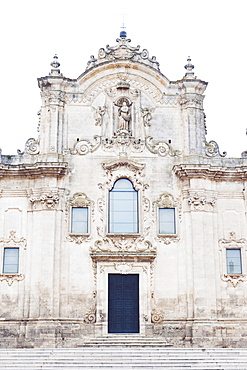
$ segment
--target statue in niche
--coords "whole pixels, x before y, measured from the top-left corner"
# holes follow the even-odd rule
[[[131,114],[130,107],[132,104],[132,102],[127,98],[121,98],[114,104],[119,107],[118,112],[119,122],[118,129],[121,130],[129,131],[129,126],[131,118]]]

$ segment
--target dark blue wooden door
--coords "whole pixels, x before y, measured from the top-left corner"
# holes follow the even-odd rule
[[[139,275],[137,274],[124,275],[118,274],[109,274],[108,277],[108,333],[139,333]]]

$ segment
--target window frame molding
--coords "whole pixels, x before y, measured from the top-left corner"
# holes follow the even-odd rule
[[[85,236],[88,237],[91,233],[91,223],[94,213],[94,201],[88,198],[86,194],[81,192],[76,192],[78,193],[74,193],[72,197],[68,200],[69,212],[68,232],[69,236],[74,237],[81,237]],[[74,208],[86,208],[88,209],[87,216],[87,229],[88,229],[87,233],[73,233],[72,230],[72,209]]]
[[[247,240],[244,238],[237,239],[236,234],[234,231],[230,232],[229,231],[229,235],[228,239],[222,237],[219,241],[220,261],[220,277],[223,282],[229,282],[235,288],[239,283],[247,280],[247,272],[246,267],[247,258],[246,254],[247,248]],[[228,273],[227,268],[227,254],[226,250],[229,249],[241,250],[240,251],[241,264],[241,268],[242,274]]]
[[[178,238],[179,232],[179,205],[178,201],[175,200],[172,194],[168,193],[162,193],[159,197],[159,199],[153,202],[153,211],[155,215],[156,223],[156,234],[158,238]],[[161,233],[159,232],[160,228],[160,224],[159,209],[174,209],[175,233],[170,234],[168,233]]]
[[[115,177],[115,180],[111,182],[111,186],[107,186],[107,194],[106,209],[106,213],[107,219],[106,217],[107,222],[106,229],[106,235],[112,237],[117,237],[121,236],[126,237],[137,237],[141,235],[141,200],[142,198],[140,193],[141,187],[134,183],[134,182],[131,176],[125,175],[120,175]],[[137,219],[138,225],[137,223],[138,228],[138,232],[136,232],[130,233],[132,232],[124,233],[119,233],[111,232],[109,231],[110,225],[110,196],[110,192],[113,188],[116,182],[122,179],[126,179],[130,181],[133,187],[133,188],[137,193]]]
[[[0,275],[0,281],[4,281],[5,280],[10,287],[12,285],[14,281],[22,281],[25,277],[25,275],[21,272],[23,271],[24,259],[24,253],[23,253],[27,248],[27,241],[24,237],[18,238],[16,236],[16,231],[13,230],[9,231],[9,237],[7,238],[0,238],[0,264],[1,268]],[[19,249],[18,268],[18,272],[16,273],[3,272],[4,256],[4,250],[9,248],[12,248]]]

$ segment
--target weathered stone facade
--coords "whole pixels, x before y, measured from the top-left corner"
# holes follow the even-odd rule
[[[38,131],[40,137],[27,140],[24,152],[14,156],[0,155],[0,261],[1,265],[0,282],[1,313],[0,318],[0,347],[19,347],[78,346],[84,340],[109,334],[108,275],[139,275],[138,332],[142,336],[162,338],[175,346],[204,346],[243,347],[247,346],[247,244],[246,221],[247,200],[246,196],[247,162],[245,154],[240,159],[227,158],[220,152],[216,141],[207,142],[203,98],[207,83],[195,77],[190,57],[185,67],[186,73],[182,80],[170,81],[161,73],[155,57],[150,58],[147,50],[132,46],[123,31],[115,46],[99,50],[98,58],[91,57],[84,73],[75,80],[64,77],[60,71],[56,55],[49,75],[38,79],[42,101]],[[138,229],[134,232],[112,232],[109,227],[110,208],[109,195],[119,179],[129,179],[137,196]],[[78,221],[87,228],[82,233],[71,229],[74,208],[86,209],[85,221]],[[161,230],[160,210],[172,210],[172,231]],[[228,252],[235,254],[227,266]]]

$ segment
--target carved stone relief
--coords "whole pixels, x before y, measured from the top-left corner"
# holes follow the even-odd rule
[[[214,207],[216,203],[216,199],[214,197],[210,198],[207,198],[206,195],[204,195],[200,193],[195,193],[188,198],[188,203],[190,206],[191,210],[196,211],[201,211],[208,210],[208,205],[210,210]]]
[[[102,138],[102,149],[105,151],[111,151],[120,156],[126,156],[130,154],[132,152],[136,153],[137,152],[141,152],[144,150],[145,146],[145,142],[141,139],[137,139],[131,135],[131,133],[126,130],[119,130],[114,133],[114,134],[111,139],[107,138]]]
[[[178,201],[176,201],[172,195],[168,193],[164,193],[160,195],[159,199],[153,202],[153,212],[155,211],[156,207],[165,208],[173,208],[178,206]]]
[[[136,162],[126,159],[120,159],[122,160],[117,160],[102,164],[103,169],[106,171],[106,174],[111,176],[113,171],[117,171],[118,170],[122,167],[124,167],[128,170],[132,171],[133,173],[141,175],[141,173],[145,167],[145,164]]]
[[[114,263],[114,267],[116,271],[120,272],[122,274],[126,274],[132,270],[133,268],[133,263],[121,262],[117,263]]]
[[[140,46],[134,47],[130,45],[131,40],[126,37],[121,37],[116,39],[117,45],[112,47],[111,48],[108,44],[105,49],[100,47],[98,54],[98,59],[94,58],[94,56],[91,56],[89,61],[87,65],[87,69],[93,68],[94,66],[98,65],[107,61],[127,60],[131,60],[143,63],[156,69],[159,70],[159,64],[154,56],[151,58],[149,57],[149,53],[147,49],[140,50]]]
[[[43,209],[54,209],[57,204],[58,204],[59,200],[59,196],[57,193],[50,191],[52,192],[43,193],[39,196],[37,197],[33,196],[29,198],[30,202],[34,205],[33,206],[35,210],[37,208],[37,204],[40,203],[43,207]]]
[[[95,125],[98,126],[102,126],[103,118],[103,117],[105,114],[106,110],[106,106],[99,106],[96,108],[92,107],[93,113],[94,113]]]
[[[240,238],[239,240],[236,236],[236,233],[232,231],[233,232],[229,232],[229,236],[228,239],[223,238],[219,239],[219,246],[221,251],[223,246],[226,248],[240,248],[245,247],[246,251],[247,249],[247,240],[244,238]]]
[[[77,192],[70,198],[69,197],[68,204],[69,206],[78,207],[86,207],[91,206],[92,208],[92,213],[94,216],[94,201],[93,201],[87,197],[87,196],[85,193]]]
[[[115,235],[111,237],[104,237],[100,240],[96,240],[93,247],[91,247],[91,254],[103,253],[107,252],[108,253],[135,253],[139,254],[144,252],[151,254],[156,254],[156,248],[149,240],[145,240],[143,236],[138,237],[136,238],[132,237],[120,236]]]
[[[145,127],[149,127],[151,125],[150,122],[152,119],[152,114],[154,111],[154,109],[152,109],[145,107],[147,108],[141,108],[141,113],[143,121],[144,128]]]
[[[27,248],[27,241],[24,237],[18,238],[16,236],[16,231],[12,230],[9,233],[9,237],[7,238],[0,238],[0,246],[14,247],[17,246],[23,248],[25,251]]]

